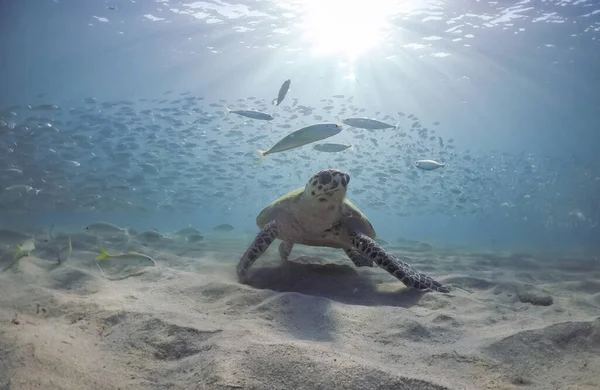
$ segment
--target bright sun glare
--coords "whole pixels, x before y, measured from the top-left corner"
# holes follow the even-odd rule
[[[305,15],[304,26],[306,30],[306,38],[313,43],[314,55],[342,54],[351,61],[383,41],[387,28],[387,19],[392,16],[394,10],[397,6],[398,0],[307,0],[305,4]]]

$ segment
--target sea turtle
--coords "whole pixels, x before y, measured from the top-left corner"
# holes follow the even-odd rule
[[[356,206],[346,199],[347,187],[351,178],[347,173],[334,169],[325,169],[312,176],[305,187],[297,189],[277,199],[263,210],[256,219],[260,232],[241,258],[237,266],[237,275],[240,282],[244,283],[248,281],[248,270],[276,238],[282,240],[279,250],[281,258],[287,261],[294,243],[306,245],[336,248],[341,248],[357,267],[366,266],[372,267],[374,262],[408,286],[423,290],[433,290],[447,293],[449,289],[425,274],[419,272],[395,256],[389,254],[376,243],[374,228],[367,218]]]

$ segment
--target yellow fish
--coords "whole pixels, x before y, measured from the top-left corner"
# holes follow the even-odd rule
[[[99,247],[100,255],[95,258],[96,261],[102,261],[111,258],[122,260],[128,260],[141,261],[139,260],[149,261],[155,264],[155,261],[150,256],[143,254],[131,251],[126,253],[110,254],[105,251],[102,247]]]
[[[23,257],[30,255],[30,254],[34,249],[35,251],[35,247],[33,239],[31,239],[26,241],[21,244],[17,244],[16,247],[16,251],[13,257],[13,260],[17,260]]]

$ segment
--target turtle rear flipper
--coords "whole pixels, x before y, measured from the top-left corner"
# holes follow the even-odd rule
[[[448,288],[444,286],[430,277],[414,269],[409,265],[398,258],[389,254],[372,239],[364,234],[355,232],[350,234],[350,240],[352,245],[361,255],[371,259],[380,267],[384,269],[408,286],[422,290],[432,290],[445,293],[451,292]]]
[[[247,282],[247,271],[253,264],[267,249],[270,245],[277,237],[278,231],[276,223],[273,220],[264,226],[239,261],[236,269],[238,280],[242,283]]]

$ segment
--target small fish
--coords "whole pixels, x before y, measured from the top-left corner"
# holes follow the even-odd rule
[[[148,242],[157,242],[161,240],[161,239],[165,237],[159,232],[155,230],[150,230],[143,232],[136,235],[135,238],[141,241]]]
[[[373,119],[364,117],[356,117],[354,118],[347,118],[342,120],[343,123],[347,125],[352,127],[373,130],[393,128],[399,129],[399,124],[393,125]]]
[[[13,173],[11,174],[22,175],[23,173],[23,171],[21,169],[13,168],[6,168],[8,169],[4,169],[0,172]]]
[[[316,144],[312,147],[316,150],[322,152],[327,152],[331,153],[340,152],[345,150],[349,148],[353,151],[353,145],[348,144],[348,145],[344,144],[328,143],[325,143],[321,144]]]
[[[251,110],[232,110],[228,108],[227,107],[228,114],[231,113],[241,116],[253,119],[270,121],[274,119],[271,115],[262,112]]]
[[[196,243],[201,241],[205,238],[200,234],[192,234],[188,236],[186,240],[187,243]]]
[[[42,191],[38,189],[36,189],[28,185],[13,185],[6,188],[5,187],[5,191],[10,192],[23,192],[28,193],[34,190],[36,195],[40,193]]]
[[[57,264],[59,265],[69,260],[70,256],[72,252],[72,244],[70,236],[68,238],[68,243],[66,247],[62,250],[59,250],[57,258]]]
[[[218,231],[230,231],[234,230],[234,226],[229,224],[221,224],[214,227],[213,226],[213,230]]]
[[[296,148],[330,137],[339,133],[342,129],[342,125],[331,123],[322,123],[305,127],[289,134],[278,142],[267,151],[257,150],[260,158],[261,159],[267,155]]]
[[[440,163],[433,160],[419,160],[415,162],[415,166],[418,168],[425,170],[434,170],[445,166],[445,163]]]
[[[289,90],[291,84],[291,80],[289,79],[285,81],[284,81],[280,88],[278,93],[278,97],[275,99],[273,99],[272,104],[276,104],[276,106],[278,106],[282,103],[286,96]]]
[[[35,246],[34,241],[33,239],[29,239],[21,243],[16,245],[16,251],[13,257],[14,262],[15,261],[22,257],[29,256],[32,251],[35,250]]]
[[[26,241],[33,239],[33,237],[24,233],[19,232],[13,230],[0,228],[0,245],[9,246],[9,247],[19,245],[17,244],[22,244]]]
[[[97,222],[88,225],[84,227],[85,231],[90,234],[100,236],[104,236],[108,235],[112,236],[119,235],[128,235],[127,229],[121,228],[117,226],[107,222]]]
[[[46,104],[43,104],[35,106],[28,105],[28,108],[32,110],[45,111],[55,110],[59,108],[57,105]]]
[[[137,261],[150,261],[155,266],[155,261],[150,256],[136,252],[131,251],[126,253],[120,253],[112,255],[108,253],[101,247],[99,247],[100,255],[95,258],[96,261],[101,261],[106,260],[111,258],[118,259],[121,261],[126,261],[130,260]]]
[[[187,227],[182,229],[176,232],[175,234],[179,236],[187,236],[196,234],[200,234],[201,232],[197,229],[190,226]]]

